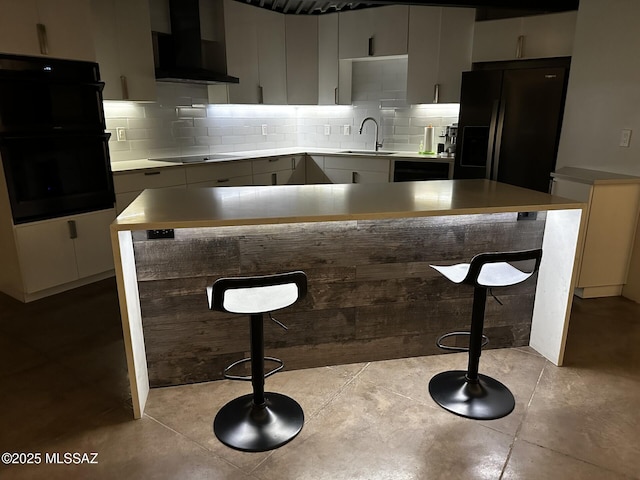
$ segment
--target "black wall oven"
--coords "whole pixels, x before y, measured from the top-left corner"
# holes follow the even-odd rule
[[[108,148],[109,135],[105,130],[102,96],[103,83],[99,81],[98,65],[94,63],[5,55],[0,55],[0,157],[4,171],[14,222],[15,224],[114,207],[114,195]]]

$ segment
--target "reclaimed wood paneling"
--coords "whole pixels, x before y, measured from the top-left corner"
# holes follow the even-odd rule
[[[179,384],[220,379],[224,366],[246,356],[249,345],[248,317],[209,311],[204,288],[221,276],[259,275],[299,269],[308,273],[309,295],[302,301],[273,315],[290,328],[286,331],[265,319],[265,354],[282,357],[288,369],[444,353],[435,347],[435,338],[449,331],[469,329],[473,288],[453,284],[429,267],[429,263],[448,264],[467,261],[479,252],[527,249],[541,246],[546,214],[540,211],[537,220],[517,221],[516,213],[360,221],[190,229],[176,229],[175,239],[147,240],[145,232],[134,232],[134,245],[151,386]],[[491,336],[490,348],[527,345],[530,329],[536,278],[517,286],[494,290],[503,305],[488,296],[484,331]]]

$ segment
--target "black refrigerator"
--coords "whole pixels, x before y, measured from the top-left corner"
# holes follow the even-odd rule
[[[562,120],[568,75],[568,66],[561,66],[478,70],[462,73],[461,103],[454,171],[454,178],[485,178],[544,192],[549,191],[551,173],[555,167]]]

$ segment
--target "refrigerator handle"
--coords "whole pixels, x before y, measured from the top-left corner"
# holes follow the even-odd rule
[[[498,117],[499,100],[497,99],[493,101],[491,117],[489,128],[488,144],[487,148],[486,173],[485,178],[495,180],[493,173],[493,168],[495,152],[495,140]],[[497,164],[496,166],[496,172],[497,170]]]
[[[506,108],[506,104],[503,100],[500,105],[498,114],[497,119],[497,124],[495,132],[496,137],[495,141],[495,145],[493,155],[494,156],[493,163],[493,169],[492,178],[494,181],[498,181],[499,166],[500,162],[500,157],[501,145],[504,122],[505,112]]]

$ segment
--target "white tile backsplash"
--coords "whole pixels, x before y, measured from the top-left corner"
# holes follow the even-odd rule
[[[361,136],[358,132],[361,122],[370,115],[379,122],[379,134],[384,140],[384,149],[417,152],[424,128],[429,125],[436,127],[436,137],[448,125],[458,121],[459,104],[446,104],[402,106],[406,97],[406,58],[353,62],[352,105],[320,106],[224,105],[206,105],[207,90],[204,86],[161,83],[157,85],[158,101],[153,103],[116,102],[104,101],[107,130],[112,134],[109,144],[111,160],[115,162],[140,158],[217,153],[260,149],[298,147],[313,147],[351,149],[373,149],[374,125],[368,121]],[[115,133],[117,127],[126,128],[127,141],[118,142]],[[343,133],[344,125],[351,125],[349,136]],[[330,135],[324,135],[324,125],[330,125]],[[267,135],[262,135],[262,127],[267,124]],[[397,106],[387,109],[388,101]],[[385,101],[385,107],[381,108],[381,101]]]

